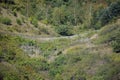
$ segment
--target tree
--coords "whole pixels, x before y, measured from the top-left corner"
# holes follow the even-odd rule
[[[52,15],[53,19],[52,17],[53,23],[54,24],[56,25],[65,24],[66,11],[64,4],[63,6],[59,7],[55,7],[53,11]]]

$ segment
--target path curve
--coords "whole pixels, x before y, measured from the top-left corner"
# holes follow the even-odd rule
[[[60,39],[71,39],[76,38],[82,36],[80,35],[76,34],[78,35],[67,36],[53,37],[44,36],[38,35],[32,35],[21,33],[13,33],[9,32],[5,33],[6,32],[0,32],[0,34],[10,35],[15,36],[20,36],[20,37],[32,40],[36,40],[45,41],[50,41]]]

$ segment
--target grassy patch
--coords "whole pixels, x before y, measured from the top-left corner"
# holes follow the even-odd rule
[[[109,44],[113,47],[113,51],[119,53],[120,51],[120,47],[119,49],[120,45],[120,36],[119,38],[120,34],[120,23],[115,23],[111,25],[108,25],[102,28],[99,34],[99,38],[95,41],[98,43],[105,43]]]

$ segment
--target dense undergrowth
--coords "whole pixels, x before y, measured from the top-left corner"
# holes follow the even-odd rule
[[[0,35],[0,46],[1,44],[0,49],[0,79],[3,80],[26,80],[28,79],[33,80],[33,79],[37,80],[41,80],[42,78],[39,76],[41,75],[36,72],[39,70],[47,70],[47,65],[49,64],[47,64],[45,59],[41,57],[41,58],[38,59],[34,58],[36,59],[31,59],[22,49],[21,51],[20,45],[27,43],[31,44],[32,43],[31,41],[27,41],[21,38],[17,37],[15,37],[7,35]],[[32,66],[33,65],[35,66]],[[34,77],[35,76],[37,77]]]
[[[120,4],[119,0],[81,0],[83,1],[77,0],[33,0],[29,1],[21,0],[1,0],[0,3],[0,80],[120,80],[120,22]],[[45,36],[55,36],[53,37],[45,38]],[[75,37],[71,36],[75,34]],[[60,37],[54,37],[58,35]],[[51,40],[45,40],[49,38]],[[41,35],[42,37],[38,36]]]
[[[120,34],[120,23],[118,22],[116,23],[107,25],[104,27],[102,29],[99,33],[99,37],[97,41],[99,43],[105,43],[111,45],[113,47],[113,51],[119,53],[120,51],[120,36],[119,38]]]
[[[71,79],[80,80],[78,79],[87,80],[118,80],[120,71],[119,72],[120,55],[115,53],[113,55],[113,52],[109,51],[109,48],[104,49],[104,47],[102,46],[97,45],[96,47],[85,47],[87,46],[83,43],[82,45],[84,46],[80,46],[70,49],[69,48],[65,54],[63,54],[61,50],[61,53],[56,55],[57,56],[54,61],[50,62],[49,61],[49,57],[46,55],[49,55],[54,54],[52,50],[57,50],[54,48],[61,49],[63,46],[63,44],[69,44],[69,40],[63,40],[59,41],[59,40],[48,42],[40,42],[24,39],[20,37],[16,37],[5,34],[7,35],[0,35],[0,43],[1,47],[0,48],[0,57],[1,55],[0,62],[0,71],[1,69],[0,76],[1,80],[34,80],[32,79],[39,80],[73,80]],[[29,53],[23,51],[20,47],[21,45],[25,45],[24,44],[32,45],[33,46],[37,46],[41,49],[42,53],[38,56],[40,57],[34,57],[32,58],[28,55]],[[45,54],[47,50],[49,54],[45,55]]]

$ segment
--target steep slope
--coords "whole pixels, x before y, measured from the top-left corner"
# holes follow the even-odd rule
[[[28,35],[38,35],[51,36],[55,36],[58,34],[53,30],[54,29],[49,26],[50,27],[46,27],[46,25],[38,23],[38,25],[36,28],[35,25],[30,22],[30,20],[28,20],[28,18],[22,15],[18,12],[15,13],[12,11],[11,10],[0,7],[1,11],[0,16],[0,30],[1,32],[10,33],[20,33]]]

